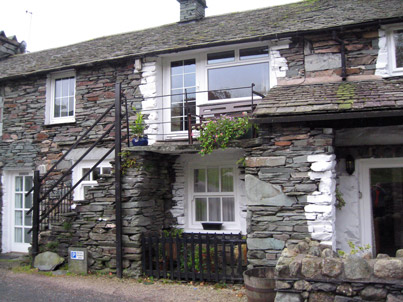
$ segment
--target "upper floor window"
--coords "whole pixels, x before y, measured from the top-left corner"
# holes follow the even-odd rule
[[[394,70],[397,69],[402,69],[403,71],[403,29],[399,30],[395,30],[392,32],[391,41],[391,45],[392,65]]]
[[[207,54],[207,61],[208,95],[208,100],[232,99],[245,97],[249,97],[251,93],[250,88],[240,89],[230,89],[233,88],[248,87],[253,83],[256,85],[255,90],[263,94],[267,93],[269,89],[269,64],[268,59],[269,55],[267,46],[259,47],[239,49],[238,50]],[[257,60],[260,62],[253,62]]]
[[[47,110],[46,123],[51,124],[64,123],[75,122],[75,75],[74,71],[64,72],[51,74],[48,78],[47,89]]]
[[[260,44],[246,45],[229,48],[217,48],[207,52],[189,53],[178,58],[164,58],[164,95],[171,95],[164,100],[164,119],[165,133],[185,131],[188,127],[187,114],[199,115],[198,106],[204,104],[212,102],[246,100],[251,97],[251,83],[255,84],[255,91],[265,94],[269,91],[270,83],[269,46]]]

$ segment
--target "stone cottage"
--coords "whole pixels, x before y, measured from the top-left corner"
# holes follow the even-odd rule
[[[275,265],[284,246],[311,237],[334,249],[348,250],[348,240],[360,245],[369,244],[373,253],[393,253],[403,245],[401,218],[403,170],[402,130],[403,84],[403,1],[315,0],[213,17],[203,17],[207,5],[205,0],[179,0],[181,9],[180,22],[165,26],[101,38],[69,46],[26,54],[17,54],[0,59],[0,96],[3,112],[0,147],[2,252],[27,251],[30,243],[31,216],[25,214],[32,206],[31,197],[24,195],[31,189],[33,170],[40,170],[43,176],[113,102],[115,97],[115,82],[121,82],[122,98],[146,116],[149,146],[124,148],[124,162],[136,161],[135,167],[126,167],[122,179],[122,216],[116,218],[112,152],[76,186],[69,218],[40,235],[43,242],[57,242],[57,251],[66,255],[68,246],[79,244],[88,248],[91,269],[116,268],[116,219],[122,219],[123,267],[131,275],[141,272],[141,233],[175,227],[190,232],[208,232],[201,227],[203,222],[221,222],[221,233],[241,233],[247,236],[249,267]],[[242,112],[251,107],[251,83],[260,96],[253,97],[258,104],[250,119],[258,126],[257,138],[237,141],[230,148],[200,157],[198,144],[188,145],[188,113],[197,124],[200,116]],[[49,176],[55,181],[62,170],[71,170],[70,182],[77,183],[113,144],[114,137],[107,138],[80,161],[91,143],[110,130],[114,115],[110,112],[59,164]],[[131,111],[129,121],[133,122],[135,114]],[[122,134],[127,132],[123,121]]]

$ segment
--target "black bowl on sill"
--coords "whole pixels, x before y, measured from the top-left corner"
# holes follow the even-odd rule
[[[202,223],[203,229],[206,230],[221,230],[222,224],[223,223],[217,223],[210,222],[206,223]]]

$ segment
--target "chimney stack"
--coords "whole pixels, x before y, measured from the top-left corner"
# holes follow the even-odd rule
[[[4,31],[0,31],[0,60],[4,59],[12,55],[18,54],[25,53],[26,48],[26,44],[23,40],[21,43],[16,40],[18,39],[14,36],[10,37],[7,37],[4,32]]]
[[[207,8],[206,4],[206,0],[177,0],[180,4],[180,22],[187,22],[200,20],[204,18],[205,16],[205,8]]]

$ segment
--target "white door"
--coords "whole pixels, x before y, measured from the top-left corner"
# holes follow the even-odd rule
[[[28,233],[32,226],[32,214],[28,215],[26,213],[32,206],[32,200],[33,194],[26,196],[25,195],[31,188],[33,184],[33,177],[31,173],[27,172],[9,172],[5,174],[5,189],[3,211],[3,237],[3,252],[22,252],[26,253],[31,244],[31,233]]]
[[[375,159],[361,160],[361,171],[362,197],[361,203],[362,233],[363,240],[365,244],[370,244],[374,254],[383,253],[395,256],[396,251],[403,248],[403,158],[395,158],[393,159]]]

